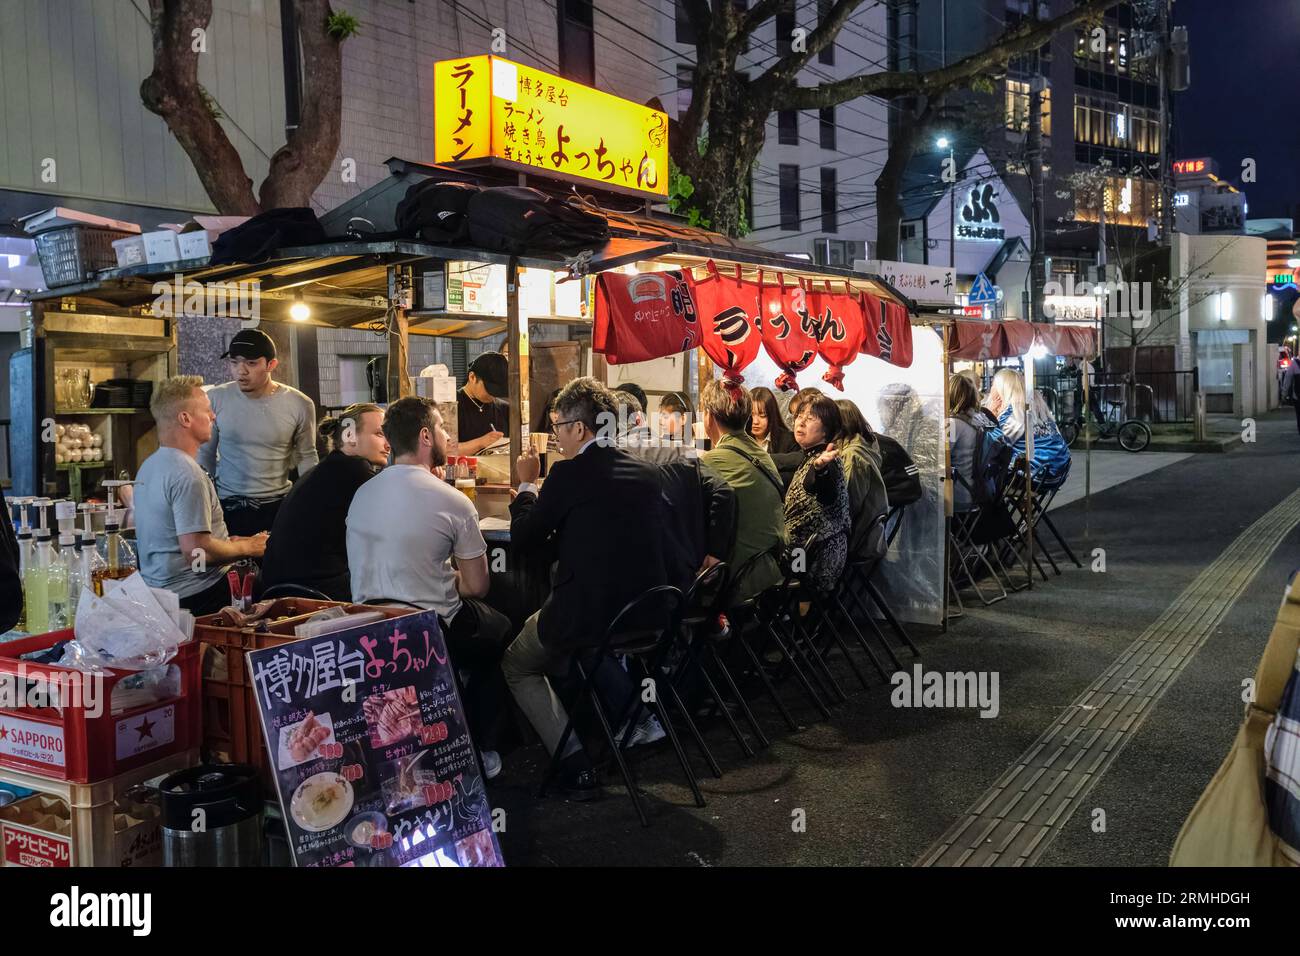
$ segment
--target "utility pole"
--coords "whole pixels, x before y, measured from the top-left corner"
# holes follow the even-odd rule
[[[1045,81],[1041,75],[1035,75],[1032,80],[1029,107],[1027,147],[1031,204],[1031,262],[1030,266],[1031,312],[1029,319],[1034,322],[1044,321],[1043,301],[1045,278],[1045,251],[1042,140],[1042,98]]]

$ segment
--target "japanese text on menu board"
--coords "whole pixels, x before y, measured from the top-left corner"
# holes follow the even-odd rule
[[[435,162],[446,163],[483,159],[502,160],[529,167],[540,174],[560,174],[624,189],[666,197],[668,189],[668,117],[664,113],[548,73],[485,54],[435,63]]]
[[[426,611],[248,653],[261,719],[295,863],[299,866],[503,866],[480,770],[437,617]]]

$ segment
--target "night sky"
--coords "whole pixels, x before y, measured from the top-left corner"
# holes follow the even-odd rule
[[[1289,217],[1300,202],[1300,132],[1294,119],[1300,56],[1300,2],[1291,0],[1175,0],[1175,22],[1189,27],[1191,88],[1175,97],[1178,125],[1174,135],[1175,159],[1213,155],[1224,179],[1241,187],[1247,196],[1249,218]],[[1241,183],[1242,160],[1248,157],[1257,160],[1256,183]]]

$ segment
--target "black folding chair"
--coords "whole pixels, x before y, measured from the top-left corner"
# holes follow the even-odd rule
[[[789,729],[797,732],[799,726],[778,692],[765,664],[750,639],[752,635],[761,635],[760,648],[770,639],[769,602],[764,600],[764,593],[742,598],[736,591],[737,582],[746,580],[758,563],[770,557],[780,561],[780,555],[774,552],[759,552],[746,561],[729,579],[727,592],[720,601],[731,627],[731,638],[721,656],[725,658],[729,650],[731,658],[737,657],[737,647],[743,656],[739,668],[747,667],[758,681]],[[752,724],[762,746],[767,746],[767,738],[754,720]],[[804,677],[800,676],[807,694],[813,695]],[[745,702],[747,720],[752,720],[753,712]],[[788,654],[782,649],[782,653],[788,659]]]
[[[692,700],[691,689],[697,679],[702,681],[713,703],[709,717],[720,713],[745,756],[753,756],[754,751],[731,711],[732,706],[739,710],[760,745],[764,748],[771,743],[757,721],[725,661],[725,655],[718,653],[718,645],[727,645],[733,638],[734,632],[723,636],[713,628],[720,608],[724,606],[729,579],[727,564],[719,563],[699,574],[686,596],[685,603],[687,609],[682,621],[681,633],[686,644],[685,658],[673,674],[679,689],[689,704]],[[720,692],[719,685],[725,690],[729,697]]]
[[[846,593],[864,620],[870,620],[874,628],[874,617],[869,608],[867,600],[871,602],[884,618],[892,631],[911,652],[913,657],[920,658],[920,652],[874,582],[885,556],[900,532],[902,519],[907,505],[892,507],[884,518],[883,526],[886,530],[886,545],[878,556],[865,556],[851,555],[846,571]],[[902,665],[893,648],[884,638],[879,628],[875,628],[896,669],[901,669]]]
[[[1084,567],[1050,517],[1049,510],[1055,498],[1064,485],[1067,476],[1061,476],[1049,482],[1036,483],[1034,503],[1036,525],[1040,524],[1046,527],[1062,548],[1066,556],[1079,568]]]
[[[994,567],[985,552],[989,542],[978,541],[988,523],[996,518],[996,513],[991,510],[987,512],[975,502],[975,494],[969,483],[955,469],[952,476],[969,494],[973,506],[967,510],[954,511],[949,530],[951,556],[961,568],[965,578],[959,578],[950,566],[950,580],[953,595],[961,608],[960,592],[963,583],[973,589],[985,607],[1007,598],[1008,594]],[[991,598],[986,597],[981,584],[981,564],[1001,593]]]
[[[565,728],[545,772],[538,794],[543,797],[557,774],[565,748],[585,705],[589,703],[597,716],[606,743],[614,757],[642,825],[650,825],[627,754],[640,715],[647,706],[657,716],[668,737],[698,807],[706,806],[693,770],[666,709],[665,698],[675,707],[702,749],[708,750],[664,666],[677,642],[677,632],[682,617],[683,595],[677,587],[665,585],[650,589],[626,605],[611,622],[598,647],[573,655],[573,665],[581,679]],[[635,688],[628,701],[608,703],[617,711],[611,715],[593,683],[601,668],[620,667],[619,656],[629,661],[628,674]],[[621,744],[616,738],[615,727],[627,726]],[[648,702],[642,690],[646,679],[653,689]]]

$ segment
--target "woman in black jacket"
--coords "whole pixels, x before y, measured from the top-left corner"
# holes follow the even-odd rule
[[[388,462],[390,447],[382,432],[383,412],[376,404],[360,403],[346,408],[337,418],[327,417],[318,425],[319,434],[326,439],[331,450],[315,467],[299,479],[281,504],[271,530],[262,564],[263,589],[279,584],[296,584],[312,588],[335,600],[350,601],[352,597],[346,543],[346,518],[356,490]]]

